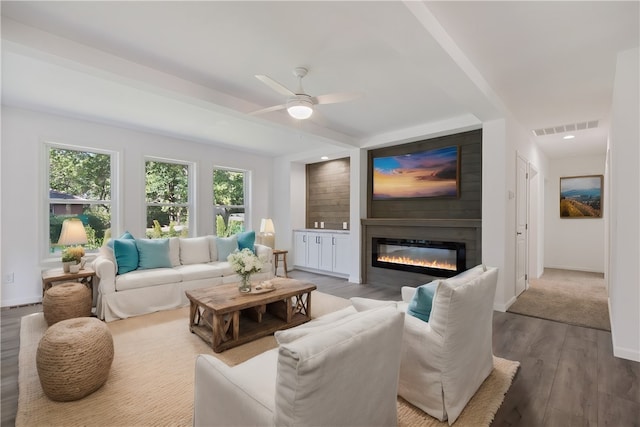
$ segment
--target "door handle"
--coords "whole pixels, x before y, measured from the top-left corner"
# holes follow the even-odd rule
[[[521,232],[517,232],[517,235],[521,235],[524,233]]]

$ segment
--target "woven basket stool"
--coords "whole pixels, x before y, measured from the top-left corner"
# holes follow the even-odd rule
[[[50,326],[62,320],[79,317],[86,317],[91,316],[92,301],[91,292],[87,286],[77,282],[69,282],[54,286],[47,290],[43,299],[43,310],[45,319]]]
[[[113,359],[114,351],[112,335],[105,323],[95,318],[83,317],[60,321],[48,328],[39,343],[36,355],[37,370],[43,391],[51,399],[57,401],[69,401],[81,399],[100,388],[107,379]]]

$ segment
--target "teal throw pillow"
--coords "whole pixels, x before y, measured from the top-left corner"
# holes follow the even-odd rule
[[[216,243],[218,254],[218,261],[226,261],[229,255],[233,252],[238,249],[238,244],[237,235],[226,238],[216,237]]]
[[[139,239],[135,241],[139,256],[138,269],[167,268],[171,268],[172,266],[169,254],[169,239]]]
[[[237,234],[237,238],[238,248],[240,251],[246,248],[250,250],[255,253],[254,247],[255,243],[255,231],[248,231],[242,232]]]
[[[120,239],[135,239],[132,234],[127,231],[126,230],[121,237],[118,238]],[[114,245],[114,239],[110,239],[106,244],[108,246],[112,249],[113,249]]]
[[[414,295],[407,309],[407,313],[426,322],[430,321],[429,320],[432,307],[433,298],[439,282],[434,280],[433,282],[417,287]]]
[[[139,257],[135,239],[128,239],[115,239],[113,242],[114,255],[117,263],[117,274],[124,274],[128,272],[136,270],[138,267]]]

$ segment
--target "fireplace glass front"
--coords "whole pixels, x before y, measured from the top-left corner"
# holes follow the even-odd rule
[[[372,265],[376,267],[415,272],[432,275],[438,277],[451,277],[465,270],[465,243],[406,239],[373,238]]]

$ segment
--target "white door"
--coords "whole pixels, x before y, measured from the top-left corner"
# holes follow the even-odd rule
[[[516,185],[516,284],[515,295],[517,296],[525,290],[527,286],[527,259],[528,261],[527,250],[528,246],[527,241],[528,228],[527,224],[528,210],[528,175],[527,170],[528,166],[528,162],[517,154]]]
[[[349,274],[349,263],[350,259],[349,250],[349,246],[350,240],[349,235],[345,234],[337,234],[333,236],[333,271],[337,273],[345,274]]]
[[[307,233],[303,232],[294,232],[294,265],[305,267],[307,264],[306,255],[307,257],[307,247],[308,237]]]
[[[318,269],[326,271],[332,271],[333,259],[333,240],[331,234],[319,234],[319,245],[320,245]]]
[[[320,252],[320,248],[321,238],[320,234],[316,233],[308,233],[307,236],[307,262],[306,266],[310,268],[319,269]]]

